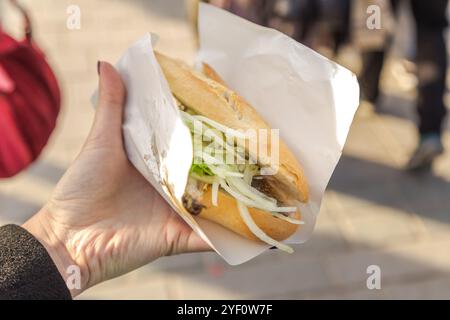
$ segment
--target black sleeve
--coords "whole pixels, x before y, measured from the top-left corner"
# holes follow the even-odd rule
[[[70,293],[63,279],[43,245],[28,232],[24,229],[15,225],[7,225],[0,228],[0,299],[56,299],[67,300],[71,299]]]

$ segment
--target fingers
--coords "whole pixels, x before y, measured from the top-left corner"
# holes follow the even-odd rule
[[[94,124],[91,133],[91,138],[102,138],[101,140],[109,143],[120,142],[122,141],[121,128],[123,117],[123,111],[126,95],[125,87],[119,74],[113,66],[106,62],[98,62],[99,82],[99,94],[96,114]]]

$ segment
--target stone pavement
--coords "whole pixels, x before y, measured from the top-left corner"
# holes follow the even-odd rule
[[[359,113],[354,123],[342,158],[328,188],[315,232],[309,242],[296,248],[294,255],[288,255],[272,250],[241,266],[229,267],[213,253],[193,254],[164,258],[127,275],[100,285],[85,292],[80,298],[111,299],[280,298],[358,299],[403,298],[450,298],[450,152],[443,155],[436,163],[432,174],[414,176],[404,173],[401,169],[415,144],[412,103],[413,91],[409,90],[402,95],[387,95],[382,106],[385,114],[368,116]],[[98,0],[44,0],[23,2],[30,8],[35,24],[36,38],[46,52],[59,77],[64,95],[64,104],[57,128],[40,160],[28,170],[12,179],[0,181],[0,224],[23,222],[45,202],[57,181],[79,151],[92,122],[93,112],[89,99],[96,85],[96,60],[115,61],[127,46],[149,30],[161,35],[159,49],[188,61],[193,58],[195,48],[191,31],[185,21],[184,6],[182,0],[132,0],[128,1]],[[66,25],[66,9],[69,4],[80,5],[82,15],[81,30],[67,30]],[[368,290],[366,286],[367,267],[374,264],[381,268],[381,290]],[[18,35],[19,18],[7,9],[6,27]],[[445,134],[445,146],[450,151],[450,136]]]

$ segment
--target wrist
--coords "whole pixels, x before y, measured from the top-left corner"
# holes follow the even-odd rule
[[[21,226],[30,233],[44,246],[52,260],[55,264],[67,287],[71,293],[72,297],[76,296],[86,289],[87,279],[89,279],[87,269],[83,267],[82,263],[75,261],[71,252],[70,247],[66,244],[70,243],[69,237],[70,233],[60,229],[56,228],[52,222],[51,216],[46,208],[44,207],[36,214]]]

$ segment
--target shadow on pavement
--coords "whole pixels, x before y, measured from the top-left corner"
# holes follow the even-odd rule
[[[17,223],[21,223],[24,222],[34,214],[41,208],[42,203],[35,203],[28,200],[15,194],[13,195],[4,194],[0,193],[0,221],[5,222],[5,221]],[[27,175],[29,179],[41,181],[45,183],[45,185],[55,185],[60,180],[66,169],[53,163],[46,161],[37,161],[20,175]]]
[[[66,168],[61,167],[53,163],[46,161],[37,161],[27,170],[27,174],[31,175],[42,180],[45,180],[50,183],[56,184],[60,179],[63,175],[66,170]]]
[[[398,95],[392,94],[383,93],[377,106],[377,112],[380,114],[384,114],[393,116],[401,119],[408,120],[414,123],[417,123],[417,117],[415,100],[406,98]],[[443,122],[447,123],[450,121],[450,117],[446,117],[448,118]]]
[[[0,225],[6,222],[11,223],[22,223],[29,219],[33,215],[40,210],[40,205],[29,201],[24,199],[20,199],[16,197],[8,196],[0,193]]]
[[[219,299],[242,298],[265,299],[377,299],[390,298],[399,299],[403,298],[442,299],[450,297],[450,281],[446,280],[449,273],[448,265],[439,262],[433,253],[443,250],[441,246],[431,243],[416,249],[398,249],[376,250],[367,247],[357,250],[350,250],[331,246],[317,247],[318,242],[331,244],[340,240],[325,233],[316,233],[310,241],[303,245],[298,245],[294,254],[290,255],[274,250],[270,250],[250,261],[238,266],[229,266],[214,253],[189,254],[163,258],[138,270],[132,279],[127,280],[128,290],[145,298],[145,283],[153,281],[152,277],[165,277],[174,294],[171,298],[184,299]],[[368,290],[366,282],[368,277],[367,268],[371,265],[379,266],[381,270],[381,282],[382,290]],[[121,280],[113,280],[102,288],[97,295],[122,294],[124,287],[119,285]],[[141,288],[139,293],[134,291],[134,286]]]
[[[377,105],[377,109],[379,113],[384,114],[391,115],[402,119],[409,120],[415,123],[417,119],[416,118],[415,101],[410,99],[405,98],[397,95],[389,94],[385,93],[381,95],[379,104]]]
[[[450,194],[450,183],[446,180],[429,172],[412,174],[400,169],[363,159],[352,157],[347,155],[343,155],[331,179],[328,189],[332,190],[366,200],[370,202],[387,206],[406,211],[413,212],[424,217],[450,224],[450,201],[447,200]]]

